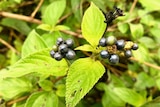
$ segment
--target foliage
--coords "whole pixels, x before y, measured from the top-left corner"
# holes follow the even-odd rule
[[[95,0],[36,0],[29,1],[25,0],[1,0],[0,5],[0,29],[0,101],[4,100],[1,105],[8,107],[35,107],[33,106],[53,107],[105,107],[159,107],[160,103],[159,99],[160,81],[159,64],[160,66],[160,54],[159,29],[160,25],[159,12],[160,8],[159,4],[159,0],[155,0],[151,2],[148,0],[131,1],[125,0],[117,1],[103,0],[99,1]],[[117,38],[138,43],[139,49],[133,52],[133,56],[129,59],[122,58],[119,64],[111,64],[106,60],[99,56],[99,52],[105,48],[105,47],[98,46],[100,38],[110,36],[112,35]],[[72,60],[68,60],[64,58],[60,61],[58,61],[52,58],[49,53],[59,36],[65,39],[71,38],[75,41],[74,48],[76,54],[76,58]],[[111,23],[107,25],[104,21],[106,20],[104,14],[112,10],[114,5],[116,5],[123,10],[125,15],[117,18]],[[36,15],[32,15],[35,11]]]

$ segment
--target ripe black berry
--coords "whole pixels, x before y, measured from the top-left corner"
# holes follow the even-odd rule
[[[100,56],[103,58],[108,58],[109,56],[109,54],[107,50],[103,50],[100,52]]]
[[[130,58],[132,55],[132,51],[130,50],[126,50],[124,54],[126,58]]]
[[[61,38],[58,38],[56,44],[59,45],[63,43],[64,42],[63,38],[59,37]]]
[[[106,38],[102,37],[99,42],[100,47],[101,46],[104,47],[106,46]]]
[[[132,47],[132,50],[137,50],[138,48],[138,44],[134,43]]]
[[[59,61],[64,57],[58,52],[56,52],[54,55],[55,60]]]
[[[117,64],[119,61],[119,56],[116,54],[112,54],[109,59],[109,62],[113,64]]]
[[[58,45],[60,46],[58,47],[60,52],[62,53],[66,53],[68,50],[68,46],[65,44],[60,44],[62,45]]]
[[[67,47],[72,47],[74,43],[72,39],[68,39],[64,42],[69,46]]]
[[[113,36],[108,36],[106,39],[106,44],[109,45],[114,45],[116,42],[116,38]]]
[[[116,43],[117,49],[119,50],[123,49],[125,45],[125,41],[121,39],[122,40],[117,40]]]
[[[72,50],[68,50],[67,54],[66,52],[66,57],[69,61],[70,60],[74,59],[76,55],[74,51]]]
[[[55,52],[56,51],[52,50],[50,51],[50,55],[53,59],[54,58]]]

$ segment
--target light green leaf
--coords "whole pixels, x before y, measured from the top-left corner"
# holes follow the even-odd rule
[[[92,46],[88,44],[84,44],[84,45],[78,47],[73,50],[79,50],[92,52],[95,50],[93,46],[92,48]]]
[[[156,42],[152,39],[148,37],[141,37],[138,41],[148,48],[155,48],[157,46]]]
[[[143,36],[144,32],[144,28],[143,28],[142,24],[135,24],[129,23],[130,27],[131,35],[132,33],[132,38],[136,40],[137,39]]]
[[[24,57],[37,51],[41,50],[45,48],[47,48],[47,46],[41,37],[37,34],[35,30],[34,30],[31,32],[30,33],[24,43],[22,47],[22,57]]]
[[[96,5],[92,2],[91,3],[91,4],[89,8],[85,11],[82,21],[82,26],[81,24],[82,30],[82,34],[85,39],[94,47],[96,47],[98,44],[101,37],[102,37],[104,32],[106,28],[106,23],[104,23],[105,19],[104,15],[103,14]]]
[[[0,72],[0,79],[8,77],[20,77],[30,73],[35,73],[33,72],[39,73],[45,75],[62,76],[66,75],[66,73],[68,69],[68,65],[66,61],[67,60],[62,59],[61,61],[56,61],[55,59],[51,58],[49,54],[50,50],[51,49],[44,49],[44,50],[31,54],[26,57],[23,58],[16,63],[8,69],[10,70],[8,71],[4,70]]]
[[[153,0],[152,2],[149,0],[139,0],[139,1],[142,5],[143,6],[148,10],[151,11],[160,10],[160,2],[159,4],[160,1],[158,0]]]
[[[3,20],[1,22],[2,25],[13,28],[14,29],[21,33],[26,35],[29,34],[30,30],[31,32],[31,27],[30,29],[29,25],[26,25],[28,24],[24,21],[10,18],[3,18]]]
[[[56,95],[57,95],[61,97],[65,97],[66,87],[64,84],[60,84],[57,86]]]
[[[103,107],[124,107],[125,106],[125,102],[118,97],[114,92],[112,88],[112,87],[109,86],[109,85],[102,83],[98,83],[96,86],[99,90],[104,91],[105,91],[105,92],[102,97],[102,101]]]
[[[0,80],[0,96],[1,96],[5,99],[7,100],[12,98],[23,93],[31,91],[32,87],[32,85],[29,80],[18,78],[5,78],[7,79]]]
[[[41,88],[46,91],[51,91],[53,88],[53,83],[51,81],[47,80],[40,80],[38,83]]]
[[[67,26],[63,25],[58,25],[56,26],[55,26],[53,30],[55,31],[64,30],[69,30],[71,29]]]
[[[153,101],[148,102],[141,106],[142,107],[160,107],[160,97],[158,97],[152,100]]]
[[[122,99],[124,101],[134,106],[138,107],[142,105],[145,101],[145,98],[144,98],[139,94],[135,91],[130,89],[124,88],[114,88],[113,90],[116,95],[118,95],[118,97]]]
[[[36,28],[41,29],[45,31],[51,31],[52,27],[51,25],[47,24],[41,24]]]
[[[28,98],[26,102],[25,107],[58,107],[58,98],[53,91],[49,92],[37,92],[33,94]]]
[[[125,24],[119,23],[118,24],[118,29],[119,29],[121,33],[126,33],[128,31],[129,27],[128,23],[123,23]]]
[[[95,84],[102,75],[104,74],[105,70],[105,69],[102,64],[98,61],[94,60],[90,58],[83,58],[76,60],[70,67],[70,68],[68,72],[66,83],[66,106],[69,107],[74,107],[87,93]]]
[[[66,5],[66,0],[57,0],[53,1],[49,6],[48,5],[42,17],[43,22],[46,24],[48,24],[52,26],[52,27],[55,26],[58,21],[58,20],[61,16],[65,9]]]

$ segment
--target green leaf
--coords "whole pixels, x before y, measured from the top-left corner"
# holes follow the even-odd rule
[[[151,11],[160,10],[160,5],[159,0],[153,0],[152,2],[149,0],[139,0],[139,1],[142,5],[143,6],[148,10]]]
[[[157,46],[156,42],[152,39],[148,37],[141,37],[138,41],[144,45],[148,48],[155,48]]]
[[[31,54],[30,55],[19,60],[19,61],[9,68],[9,71],[4,70],[0,72],[0,79],[8,77],[19,77],[23,76],[27,74],[34,73],[34,72],[39,73],[43,75],[47,75],[50,76],[48,75],[58,76],[62,76],[66,75],[66,73],[68,69],[68,65],[66,61],[67,60],[62,59],[61,61],[56,61],[55,59],[51,58],[49,54],[50,50],[51,49],[44,49],[44,50]]]
[[[160,107],[160,97],[158,97],[152,100],[153,101],[148,102],[141,106],[142,107]]]
[[[0,80],[0,96],[1,96],[5,99],[7,100],[12,98],[23,93],[31,91],[32,87],[32,85],[29,80],[18,78],[5,78],[7,79]]]
[[[32,32],[31,31],[24,43],[22,47],[22,57],[24,57],[37,51],[41,50],[45,48],[47,48],[47,46],[43,40],[35,31],[34,29]]]
[[[138,74],[136,83],[135,84],[135,88],[140,89],[138,90],[143,90],[147,88],[149,88],[155,86],[155,81],[152,77],[148,76],[145,72],[142,72]]]
[[[57,95],[61,97],[65,97],[66,88],[64,84],[60,84],[57,86],[56,95]]]
[[[67,26],[63,25],[56,25],[53,30],[55,31],[64,30],[69,30],[71,29]]]
[[[45,31],[51,31],[52,27],[51,25],[47,24],[41,24],[36,28],[41,29]]]
[[[21,33],[26,35],[30,33],[29,32],[31,31],[31,29],[27,24],[27,23],[21,20],[14,19],[10,18],[3,18],[3,20],[1,22],[2,25],[13,28],[14,29]]]
[[[73,50],[79,50],[92,52],[95,51],[94,47],[92,47],[92,46],[88,44],[84,44],[84,45],[78,47]]]
[[[129,27],[128,23],[123,23],[125,24],[119,23],[118,24],[118,29],[119,29],[121,33],[126,33],[128,31]]]
[[[52,27],[55,26],[58,21],[58,20],[61,16],[65,9],[66,5],[66,0],[57,0],[53,1],[50,5],[47,6],[42,18],[43,22],[46,24],[48,24],[52,26]]]
[[[82,34],[85,39],[94,47],[96,47],[98,44],[100,39],[103,35],[104,32],[106,28],[106,23],[104,23],[105,19],[104,15],[103,14],[95,4],[91,2],[91,4],[89,8],[85,11],[82,21],[82,26],[81,24],[82,30]]]
[[[28,98],[26,102],[25,107],[58,107],[58,98],[54,93],[53,91],[49,92],[38,92],[34,93]]]
[[[103,107],[124,107],[125,106],[125,102],[118,97],[114,92],[112,88],[111,86],[110,88],[110,86],[103,83],[98,83],[96,86],[99,90],[104,91],[105,91],[105,92],[102,97],[102,101]]]
[[[145,101],[145,98],[144,98],[139,94],[135,91],[130,89],[124,88],[114,88],[113,90],[115,94],[117,94],[119,97],[120,98],[124,101],[134,106],[138,107],[142,105]]]
[[[132,38],[136,40],[137,39],[143,36],[144,32],[144,28],[143,28],[142,24],[135,24],[129,23],[130,27],[131,35],[132,33]]]
[[[38,83],[41,88],[46,91],[51,91],[53,88],[53,83],[51,81],[47,80],[40,80]]]
[[[70,67],[70,68],[68,72],[66,83],[66,106],[69,107],[74,107],[87,93],[93,87],[100,77],[104,74],[105,70],[105,69],[102,64],[98,61],[96,61],[90,58],[83,58],[76,60]]]

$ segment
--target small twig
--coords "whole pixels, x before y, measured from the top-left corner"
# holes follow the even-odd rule
[[[65,77],[66,76],[61,76],[52,81],[54,83],[55,83]]]
[[[37,6],[33,12],[32,12],[31,16],[33,19],[40,8],[44,1],[45,0],[40,0],[39,4]]]
[[[2,11],[1,13],[0,11],[0,16],[12,18],[20,20],[23,20],[27,22],[33,22],[31,23],[41,24],[42,22],[40,20],[32,18],[32,17],[25,16],[23,15],[15,14],[7,12]]]
[[[131,60],[142,63],[147,66],[152,67],[152,68],[160,70],[160,66],[155,65],[147,62],[141,62],[137,59],[133,57],[131,57],[130,60]]]
[[[0,42],[4,45],[10,49],[14,52],[18,54],[20,54],[17,50],[5,41],[4,40],[0,38]]]
[[[134,0],[134,1],[129,11],[129,14],[131,14],[134,9],[136,5],[138,0]]]
[[[83,38],[83,36],[82,35],[72,31],[66,30],[61,30],[61,32],[74,36],[79,38]]]
[[[28,98],[30,96],[23,96],[23,97],[13,100],[7,103],[6,105],[9,106],[13,104],[24,100]]]
[[[72,15],[72,12],[69,13],[60,18],[57,23],[59,23],[63,21],[63,20],[67,18],[71,15]]]

